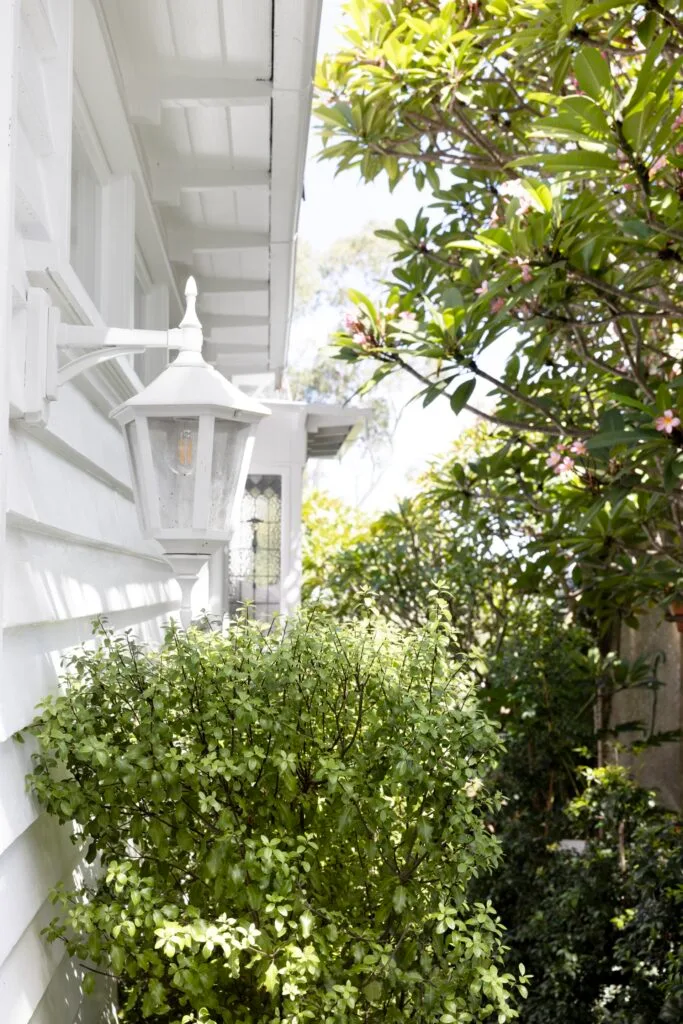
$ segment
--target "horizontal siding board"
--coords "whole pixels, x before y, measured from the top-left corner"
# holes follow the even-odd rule
[[[12,631],[27,625],[85,618],[89,619],[119,611],[157,605],[171,599],[170,569],[163,563],[86,546],[82,547],[55,537],[27,533],[9,526],[6,536],[5,564],[3,573],[5,590],[5,630]]]
[[[27,1024],[77,1024],[81,1003],[81,996],[80,987],[82,976],[82,969],[66,955],[58,966],[43,996]]]
[[[57,825],[56,821],[43,813],[0,857],[0,890],[2,894],[3,925],[0,931],[0,965],[5,963],[28,923],[37,915],[50,890],[60,879],[69,883],[81,856],[78,849],[70,840],[71,829]]]
[[[27,790],[25,783],[25,777],[31,767],[31,753],[34,745],[30,739],[22,745],[11,738],[0,744],[0,856],[38,817],[39,809],[36,801]]]
[[[105,466],[109,472],[130,487],[130,477],[121,428],[113,421],[102,414],[74,384],[67,384],[60,388],[59,400],[51,405],[47,428],[51,434],[59,438],[93,462]]]
[[[37,914],[29,923],[4,963],[0,967],[0,1003],[3,1024],[27,1024],[39,1005],[63,957],[63,948],[59,943],[47,944],[41,936],[41,932],[55,915],[55,908],[46,901]],[[66,1024],[57,1015],[51,1024]]]
[[[106,1024],[110,1021],[114,1024],[115,1017],[105,1012],[112,1006],[111,984],[100,976],[96,976],[96,988],[94,993],[81,1001],[80,985],[84,971],[77,963],[66,956],[58,966],[44,995],[27,1024],[97,1024]]]
[[[54,690],[57,683],[62,652],[90,638],[92,633],[92,619],[88,616],[78,619],[33,624],[16,630],[6,629],[4,635],[4,647],[0,678],[2,682],[2,700],[0,704],[0,742],[31,723],[37,703]],[[171,600],[152,606],[136,607],[110,613],[107,618],[111,627],[116,630],[134,626],[137,633],[144,639],[152,642],[160,638],[160,622],[167,621],[180,602]]]
[[[131,499],[115,491],[105,481],[94,478],[85,468],[75,466],[67,459],[49,449],[36,438],[23,431],[13,431],[10,439],[7,508],[9,512],[96,540],[117,544],[148,554],[159,555],[160,549],[154,542],[145,540],[141,535],[135,505]]]
[[[163,567],[166,573],[170,572],[169,564],[163,555],[138,550],[97,538],[86,536],[10,511],[7,515],[7,528],[26,534],[52,538],[57,541],[85,548],[94,548],[99,551],[112,553],[118,556],[134,557],[139,560],[145,560],[158,567]]]

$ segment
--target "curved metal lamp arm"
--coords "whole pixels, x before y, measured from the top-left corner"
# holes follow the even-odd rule
[[[102,363],[123,355],[138,354],[145,352],[145,348],[139,346],[134,348],[118,346],[91,351],[68,362],[58,370],[57,379],[58,386],[65,384],[80,374]]]
[[[194,278],[190,277],[187,282],[185,291],[186,301],[185,313],[179,327],[168,330],[109,328],[61,324],[57,343],[59,348],[83,349],[85,354],[72,359],[57,372],[57,386],[67,383],[80,374],[102,363],[123,355],[141,353],[149,349],[167,349],[201,351],[203,340],[202,329],[196,313],[197,288]]]

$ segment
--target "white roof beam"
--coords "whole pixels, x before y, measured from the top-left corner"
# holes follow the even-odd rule
[[[242,315],[220,314],[212,314],[204,313],[201,318],[202,325],[205,330],[214,332],[223,329],[227,329],[253,327],[263,327],[267,328],[269,325],[269,317],[266,315]]]
[[[221,342],[212,339],[205,343],[204,350],[205,359],[207,357],[207,345],[209,350],[208,355],[213,355],[214,358],[249,356],[255,354],[267,357],[267,344],[257,345],[246,343],[221,344]]]
[[[194,252],[203,252],[207,253],[260,248],[269,248],[270,236],[268,232],[254,232],[209,228],[198,226],[189,226],[185,227],[169,227],[167,235],[170,260],[192,264]]]
[[[269,279],[258,280],[250,279],[220,278],[204,277],[195,275],[200,301],[202,296],[225,295],[245,293],[268,293],[270,285]]]
[[[204,355],[207,361],[214,363],[217,368],[228,375],[240,373],[256,373],[268,370],[268,358],[266,349],[251,349],[247,352],[231,352],[222,348],[216,349],[211,343],[204,345]]]
[[[172,163],[156,162],[151,165],[152,193],[155,202],[179,205],[182,191],[203,191],[252,188],[269,189],[271,180],[270,171],[262,168],[230,168],[215,161],[206,161],[199,158],[191,161],[176,161]]]
[[[232,79],[219,74],[209,77],[198,77],[187,74],[170,74],[160,79],[136,78],[128,88],[128,104],[131,121],[139,123],[159,124],[161,120],[161,111],[165,107],[217,106],[221,107],[262,105],[272,97],[272,83],[258,80]]]

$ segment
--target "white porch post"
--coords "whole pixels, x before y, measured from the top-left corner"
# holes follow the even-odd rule
[[[210,614],[221,616],[227,613],[228,609],[227,605],[228,599],[226,581],[228,572],[227,565],[226,547],[224,545],[212,555],[208,565],[208,601]]]

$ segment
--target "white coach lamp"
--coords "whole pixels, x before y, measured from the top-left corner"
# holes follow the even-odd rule
[[[186,285],[187,310],[177,332],[179,355],[150,385],[111,413],[123,428],[139,519],[144,534],[158,541],[171,563],[182,590],[181,621],[186,628],[191,618],[190,595],[200,569],[210,556],[229,540],[235,507],[242,496],[252,452],[256,425],[271,411],[242,392],[202,358],[203,333],[196,311],[197,286],[193,278]]]

